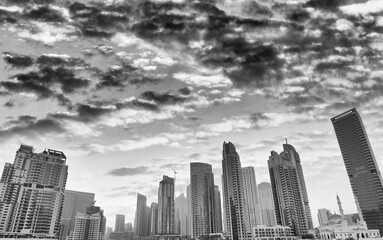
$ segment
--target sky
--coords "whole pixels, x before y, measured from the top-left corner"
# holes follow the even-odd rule
[[[163,175],[173,176],[176,169],[176,196],[185,191],[189,181],[189,162],[203,162],[212,164],[216,183],[221,189],[222,160],[222,143],[229,140],[235,145],[243,166],[255,166],[257,183],[270,181],[267,162],[271,150],[281,152],[285,138],[300,153],[314,224],[318,226],[317,209],[324,208],[337,212],[336,193],[341,199],[345,213],[356,213],[356,208],[352,192],[330,118],[356,106],[361,115],[379,166],[382,170],[383,142],[383,67],[383,1],[377,0],[279,0],[265,0],[145,1],[108,1],[91,4],[60,5],[43,0],[3,0],[0,6],[0,135],[0,167],[6,162],[13,162],[15,153],[21,144],[33,145],[37,153],[47,148],[64,151],[69,169],[66,189],[96,193],[96,204],[104,209],[108,226],[114,227],[115,214],[125,214],[127,221],[133,222],[137,192],[146,195],[149,203],[157,201],[158,184]]]

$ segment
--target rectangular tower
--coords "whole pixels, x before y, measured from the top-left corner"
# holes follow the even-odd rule
[[[260,210],[262,217],[262,225],[270,226],[274,226],[277,225],[275,212],[273,194],[271,186],[271,184],[267,182],[263,182],[259,184],[258,185],[259,203]]]
[[[170,235],[174,234],[175,213],[174,190],[174,179],[164,175],[162,179],[159,184],[158,197],[158,235]]]
[[[244,206],[244,195],[242,175],[240,158],[236,150],[234,145],[230,142],[223,142],[223,152],[222,168],[223,172],[222,176],[223,188],[223,193],[225,214],[226,228],[228,236],[230,240],[242,240],[247,239],[247,230],[250,234],[250,232],[246,223],[245,214],[246,210]]]
[[[134,228],[135,236],[141,237],[142,236],[147,236],[148,234],[147,223],[148,219],[147,215],[146,204],[147,199],[146,196],[143,195],[138,193],[137,196],[136,210],[135,217],[135,221]]]
[[[251,229],[257,225],[261,225],[262,221],[261,216],[259,209],[259,204],[257,187],[255,175],[254,167],[248,166],[250,167],[246,167],[242,168],[243,181],[244,191],[245,206],[247,209],[247,215],[248,221],[250,225]]]
[[[362,120],[355,107],[331,119],[337,138],[348,176],[355,199],[358,204],[357,208],[361,210],[361,214],[369,229],[379,229],[381,234],[383,233],[383,189],[382,178]]]

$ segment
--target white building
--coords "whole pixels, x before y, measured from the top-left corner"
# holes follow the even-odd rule
[[[78,212],[76,215],[74,229],[67,238],[67,240],[104,240],[105,228],[106,219],[103,214],[103,210],[96,206],[92,206],[87,209],[87,213],[82,213]]]
[[[366,238],[383,239],[383,238],[380,238],[379,230],[378,229],[374,230],[368,230],[367,226],[366,225],[361,223],[356,225],[349,225],[346,220],[343,220],[341,224],[337,224],[325,226],[320,226],[319,229],[320,239],[336,239],[343,240],[348,238],[361,239]]]
[[[286,226],[271,226],[259,225],[252,228],[252,240],[297,240],[297,237],[292,235],[292,230],[290,227]]]
[[[258,193],[255,174],[254,167],[248,166],[250,167],[243,167],[242,170],[243,179],[244,193],[245,206],[247,209],[247,218],[251,228],[250,229],[255,226],[260,225],[263,223],[259,205]]]

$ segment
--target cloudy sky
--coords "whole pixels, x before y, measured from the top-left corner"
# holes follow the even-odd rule
[[[362,116],[379,165],[382,169],[383,141],[383,81],[383,0],[290,0],[267,0],[143,1],[139,0],[89,5],[77,4],[63,6],[43,3],[48,0],[3,0],[0,9],[0,46],[2,54],[0,61],[0,167],[6,162],[13,162],[15,152],[21,143],[34,146],[37,153],[49,148],[63,151],[68,156],[69,173],[67,189],[94,192],[99,205],[105,210],[109,226],[114,226],[114,216],[118,213],[124,214],[133,222],[137,192],[148,196],[148,202],[157,201],[158,181],[165,175],[173,176],[173,168],[177,171],[176,194],[184,192],[189,180],[189,163],[195,161],[212,163],[216,183],[220,185],[222,150],[223,140],[235,143],[243,166],[254,166],[258,183],[269,180],[267,161],[271,150],[281,152],[285,137],[295,147],[301,156],[314,223],[318,224],[316,213],[319,207],[337,211],[336,192],[340,196],[346,213],[356,212],[355,204],[330,118],[353,107],[357,107]]]

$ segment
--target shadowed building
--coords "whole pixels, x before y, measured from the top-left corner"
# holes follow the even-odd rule
[[[135,236],[141,237],[142,236],[147,236],[148,234],[147,217],[147,208],[146,203],[147,199],[146,196],[143,195],[138,193],[137,196],[137,201],[135,217],[135,221],[134,228]]]
[[[383,189],[382,178],[371,146],[362,120],[355,107],[331,119],[337,138],[351,186],[355,198],[357,203],[357,207],[360,211],[363,219],[366,223],[369,229],[379,229],[381,234],[383,233]]]
[[[175,213],[174,190],[174,179],[164,175],[162,179],[159,184],[158,197],[158,235],[171,235],[175,233]]]

